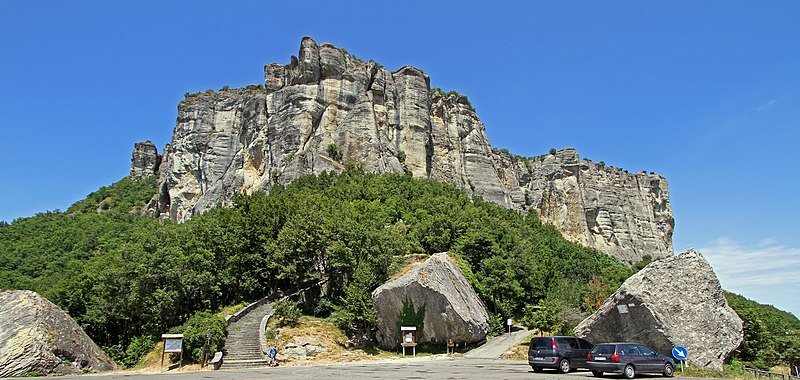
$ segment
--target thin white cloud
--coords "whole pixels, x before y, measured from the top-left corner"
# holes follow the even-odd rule
[[[756,107],[756,111],[759,112],[760,112],[769,108],[772,107],[777,104],[777,100],[773,99],[767,102]]]
[[[720,238],[706,246],[698,248],[711,264],[720,280],[723,288],[746,296],[762,303],[768,303],[798,315],[798,304],[797,300],[800,295],[800,289],[797,285],[800,272],[800,248],[781,245],[773,240],[764,240],[755,245],[749,246],[727,238]]]

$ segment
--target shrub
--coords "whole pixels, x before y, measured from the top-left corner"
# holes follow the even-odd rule
[[[293,326],[297,325],[301,312],[298,303],[291,300],[286,299],[284,300],[278,301],[273,304],[274,311],[273,318],[275,318],[279,327],[288,326]]]
[[[206,311],[200,311],[195,314],[181,326],[175,330],[184,335],[184,350],[189,353],[189,356],[192,362],[198,362],[202,361],[203,347],[208,340],[209,346],[209,352],[212,353],[218,351],[224,346],[226,335],[226,322],[223,318]]]
[[[376,286],[376,279],[372,268],[366,265],[362,264],[355,267],[353,279],[344,288],[344,294],[341,298],[339,303],[334,308],[331,318],[333,323],[345,330],[356,330],[360,328],[374,326],[377,312],[374,307],[371,296],[371,292]]]
[[[139,360],[151,350],[156,343],[156,339],[154,337],[147,335],[143,335],[134,338],[126,349],[124,358],[121,363],[126,368],[130,368],[138,364]]]
[[[550,148],[549,153],[551,155],[555,155],[557,152],[558,151],[554,148]]]
[[[527,314],[523,317],[522,324],[531,330],[535,329],[543,333],[546,332],[558,332],[562,330],[562,324],[559,319],[559,315],[562,309],[562,306],[555,302],[549,301],[540,301],[537,305],[537,309],[534,311]]]
[[[336,143],[332,143],[327,146],[327,147],[326,151],[328,156],[334,160],[339,162],[342,158],[342,153],[340,149],[338,147]]]
[[[404,163],[406,159],[406,153],[402,150],[398,150],[396,156],[398,159],[400,163]]]
[[[506,325],[504,320],[501,316],[496,314],[490,313],[489,316],[489,321],[488,319],[490,329],[489,330],[489,336],[498,336],[503,334],[506,330]]]
[[[420,331],[423,326],[425,313],[425,304],[424,304],[416,310],[412,300],[407,298],[403,302],[403,306],[397,318],[396,324],[399,330],[401,326],[416,326]]]

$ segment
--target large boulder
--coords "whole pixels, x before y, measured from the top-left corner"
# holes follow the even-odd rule
[[[74,320],[56,305],[32,291],[9,291],[0,292],[0,377],[20,376],[35,373],[46,375],[80,374],[86,372],[108,371],[115,368],[114,362],[91,340]]]
[[[448,338],[458,342],[470,343],[484,340],[489,329],[488,314],[485,306],[468,282],[455,262],[445,253],[437,253],[422,263],[413,267],[397,278],[389,281],[372,292],[372,299],[377,311],[377,338],[381,346],[391,348],[399,346],[402,337],[397,325],[398,317],[405,301],[410,300],[417,309],[425,307],[424,321],[423,326],[418,326],[417,343],[432,342],[445,342]]]
[[[609,297],[596,313],[583,320],[575,329],[575,334],[595,343],[621,341],[639,342],[649,345],[661,353],[669,355],[673,346],[680,345],[687,348],[689,355],[687,361],[694,365],[710,369],[721,370],[723,361],[743,340],[743,323],[735,311],[728,306],[719,282],[713,270],[701,253],[690,249],[684,253],[652,263],[631,277],[613,294]]]

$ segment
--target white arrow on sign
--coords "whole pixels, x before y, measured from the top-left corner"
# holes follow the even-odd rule
[[[676,359],[682,360],[686,358],[688,355],[688,350],[685,348],[681,346],[675,346],[672,351],[673,355]]]

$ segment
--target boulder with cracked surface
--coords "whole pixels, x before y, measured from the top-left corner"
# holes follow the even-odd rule
[[[673,257],[651,263],[629,279],[613,294],[609,297],[596,313],[583,320],[574,330],[575,334],[596,343],[603,342],[638,342],[646,344],[663,354],[669,355],[673,346],[680,345],[686,347],[689,353],[687,362],[696,366],[721,371],[724,360],[739,346],[743,338],[743,323],[734,310],[729,307],[715,273],[704,257],[698,251],[690,250]]]
[[[0,293],[0,377],[22,376],[34,373],[41,375],[60,375],[113,370],[116,366],[113,361],[90,339],[76,322],[59,307],[32,291],[7,290]]]
[[[385,283],[372,292],[372,297],[377,313],[377,339],[381,346],[388,348],[398,347],[401,341],[401,334],[397,325],[398,316],[403,308],[403,303],[409,300],[419,309],[424,305],[425,312],[423,326],[417,326],[417,343],[432,342],[445,342],[450,338],[458,342],[471,343],[484,340],[489,330],[488,313],[483,303],[468,282],[455,262],[445,253],[437,253],[396,278]]]

